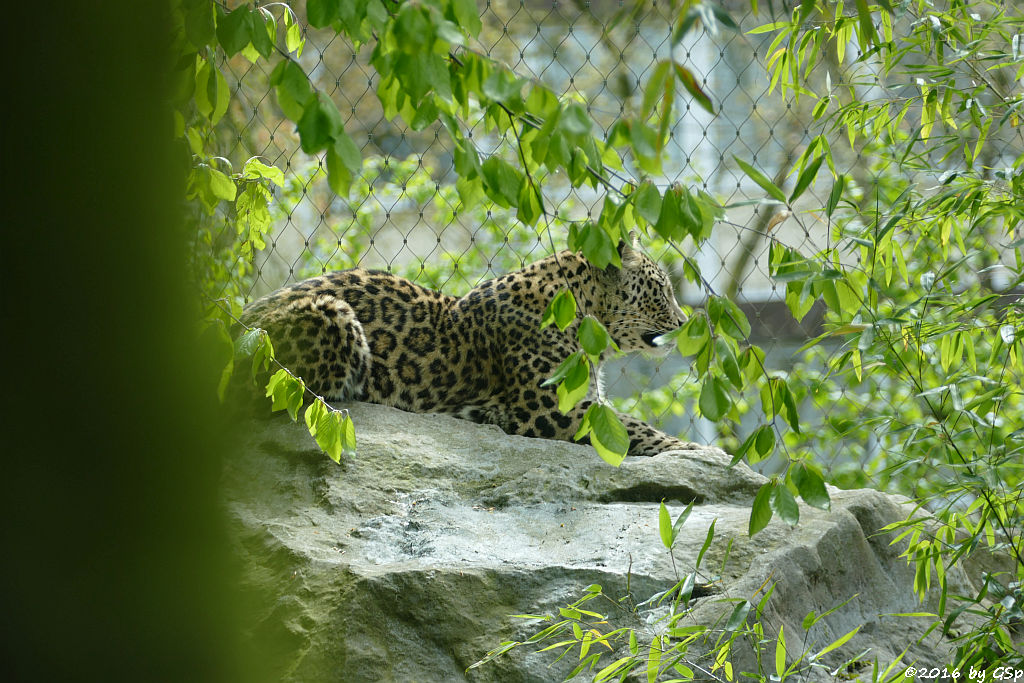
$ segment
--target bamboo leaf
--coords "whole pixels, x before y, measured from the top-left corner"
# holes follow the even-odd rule
[[[780,202],[786,203],[786,197],[782,190],[775,185],[769,178],[748,163],[740,159],[734,155],[733,159],[748,176],[771,196]]]

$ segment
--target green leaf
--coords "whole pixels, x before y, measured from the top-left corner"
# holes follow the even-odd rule
[[[681,241],[686,235],[686,230],[682,218],[682,210],[680,206],[680,194],[677,188],[670,188],[665,191],[657,221],[653,226],[656,232],[667,240],[675,242]]]
[[[217,20],[216,33],[218,41],[225,52],[230,58],[242,50],[253,40],[254,26],[254,16],[247,6],[243,5],[229,13],[219,15]]]
[[[826,207],[826,216],[831,217],[840,200],[844,189],[846,178],[845,174],[840,174],[834,183]]]
[[[346,166],[336,143],[333,143],[328,146],[326,154],[326,160],[328,184],[332,190],[340,197],[348,198],[352,182],[352,174]]]
[[[727,28],[734,31],[739,31],[739,27],[731,16],[721,5],[716,2],[709,3],[712,14],[717,21]],[[756,8],[756,2],[754,6]]]
[[[744,599],[738,602],[734,608],[727,621],[725,627],[725,631],[730,632],[734,632],[742,628],[746,625],[746,619],[751,607],[750,602]]]
[[[335,410],[317,398],[307,409],[304,416],[307,427],[321,449],[336,462],[340,462],[341,456],[345,453],[355,451],[356,447],[354,424],[347,412]]]
[[[243,168],[243,178],[249,179],[260,178],[264,178],[269,180],[279,187],[283,187],[284,183],[284,175],[282,170],[276,167],[265,164],[255,157],[253,157],[246,162]]]
[[[499,69],[491,73],[484,82],[482,86],[483,95],[498,102],[507,103],[521,99],[521,94],[524,81],[511,72],[503,69]]]
[[[305,40],[304,40],[300,24],[296,21],[291,11],[285,11],[284,16],[286,31],[286,48],[289,53],[294,53],[298,56],[301,55]]]
[[[787,306],[794,318],[798,321],[802,321],[809,312],[817,299],[813,292],[813,288],[809,282],[797,280],[793,281],[787,283],[785,301]],[[795,277],[806,277],[808,273],[799,274],[793,273],[787,275]]]
[[[715,533],[715,525],[717,521],[717,518],[712,520],[707,532],[705,540],[697,556],[694,567],[695,569],[699,569],[702,560],[706,552],[709,548],[713,540]]]
[[[602,324],[592,316],[588,315],[583,318],[577,333],[578,338],[583,349],[590,355],[594,357],[599,357],[611,342],[611,338]]]
[[[731,345],[723,338],[718,338],[715,342],[715,352],[720,366],[726,376],[737,390],[742,390],[744,384],[742,375],[740,371],[739,364]]]
[[[271,75],[270,82],[274,87],[279,107],[290,120],[297,122],[302,119],[306,106],[313,98],[313,90],[305,73],[298,63],[290,59],[285,59],[277,65]]]
[[[748,529],[748,535],[752,536],[765,527],[770,521],[773,515],[771,503],[773,491],[776,486],[776,482],[770,480],[761,487],[756,495],[752,506]]]
[[[777,676],[780,681],[784,679],[785,669],[786,647],[784,633],[784,625],[780,623],[775,655],[775,664]]]
[[[285,369],[280,369],[273,374],[269,379],[267,383],[265,397],[273,397],[274,393],[279,385],[289,377],[289,373]]]
[[[569,248],[575,251],[581,251],[586,259],[595,266],[604,270],[609,264],[620,265],[621,261],[617,249],[617,245],[602,227],[591,222],[586,222],[582,228],[577,229],[575,225],[570,228],[569,243]]]
[[[781,394],[783,399],[784,415],[787,422],[796,434],[801,434],[800,430],[799,415],[793,394],[785,380],[780,379],[781,385]]]
[[[755,345],[751,345],[744,349],[738,360],[747,382],[751,382],[763,375],[765,371],[764,369],[765,353],[761,348]]]
[[[691,500],[677,518],[672,527],[672,531],[673,539],[678,538],[680,532],[683,526],[690,515],[695,501]]]
[[[566,107],[562,116],[560,117],[562,126],[570,133],[574,135],[585,135],[590,133],[592,125],[592,119],[583,106],[575,102],[570,104]]]
[[[343,452],[356,452],[357,446],[354,423],[347,411],[341,426],[342,432],[342,444]]]
[[[731,400],[721,380],[713,375],[708,375],[703,384],[699,399],[699,407],[702,416],[711,421],[718,421],[728,412],[731,406]]]
[[[648,683],[655,683],[658,677],[663,649],[662,640],[660,636],[655,636],[650,646],[646,671]]]
[[[825,654],[841,646],[851,639],[859,630],[862,626],[857,626],[856,628],[842,636],[828,645],[818,652],[812,655],[810,659],[813,661],[819,660]]]
[[[465,139],[459,139],[457,142],[453,159],[456,172],[459,174],[460,178],[472,179],[478,177],[481,169],[481,165],[475,148],[471,142]]]
[[[581,356],[569,367],[565,377],[557,388],[558,408],[564,414],[568,414],[587,394],[589,390],[590,372],[589,363]]]
[[[326,148],[332,140],[336,139],[344,130],[341,115],[332,101],[322,93],[317,93],[315,98],[308,103],[302,117],[298,123],[297,128],[300,135],[301,149],[308,154],[314,154]]]
[[[252,377],[255,379],[260,372],[265,372],[270,368],[274,358],[274,351],[272,343],[268,335],[265,332],[262,336],[262,342],[253,354],[251,368]]]
[[[760,396],[763,410],[765,414],[771,417],[782,415],[796,433],[800,433],[799,426],[799,415],[796,408],[795,400],[785,380],[780,377],[771,377],[765,385],[760,389]]]
[[[517,206],[517,218],[525,225],[532,226],[536,224],[538,220],[543,214],[543,210],[540,192],[538,188],[531,182],[523,182],[518,199]]]
[[[855,5],[857,9],[860,31],[860,37],[861,43],[865,48],[877,42],[877,38],[875,31],[870,9],[867,4],[867,0],[855,0]]]
[[[334,136],[334,146],[335,150],[343,164],[350,172],[354,174],[361,170],[362,164],[362,159],[360,149],[342,127]]]
[[[801,2],[799,15],[801,23],[802,22],[806,21],[814,10],[816,6],[815,0],[802,0]]]
[[[598,672],[593,679],[593,683],[601,683],[611,678],[611,676],[622,673],[632,668],[636,663],[636,657],[629,656],[618,659]]]
[[[806,167],[799,177],[792,193],[789,198],[789,203],[793,203],[811,184],[816,177],[819,169],[824,160],[824,156],[819,156]]]
[[[711,337],[710,329],[707,318],[703,315],[695,315],[680,328],[679,333],[675,335],[676,344],[680,354],[685,357],[699,353],[707,344]]]
[[[202,48],[209,44],[215,37],[215,6],[211,3],[203,1],[196,1],[183,3],[184,15],[184,25],[186,37],[196,49]]]
[[[769,425],[762,425],[755,433],[754,447],[759,457],[758,461],[762,460],[770,456],[774,451],[776,444],[776,438],[774,429]]]
[[[694,75],[687,69],[678,63],[674,63],[675,71],[679,80],[700,106],[711,114],[715,113],[711,99],[703,90]]]
[[[234,201],[237,193],[237,186],[231,178],[217,169],[211,167],[208,169],[209,175],[209,186],[210,190],[215,197],[228,201]]]
[[[315,399],[307,408],[304,414],[304,420],[311,435],[315,437],[318,422],[323,415],[329,411],[329,407],[323,402]]]
[[[453,0],[451,5],[454,21],[472,37],[476,37],[479,33],[482,27],[478,8],[475,0]]]
[[[571,355],[556,368],[555,372],[541,383],[541,386],[548,386],[556,384],[564,380],[573,368],[583,360],[583,351],[578,351]]]
[[[576,319],[577,305],[574,297],[571,291],[566,288],[562,288],[551,301],[546,308],[542,318],[541,329],[545,328],[553,322],[559,329],[563,331]]]
[[[654,183],[647,181],[640,185],[631,197],[633,203],[640,216],[650,224],[653,225],[657,223],[660,216],[662,205],[662,198],[660,193]]]
[[[757,430],[755,430],[741,444],[734,454],[728,467],[733,467],[741,461],[745,455],[750,460],[756,462],[760,459],[757,455],[756,450],[751,454],[753,448],[756,440]]]
[[[253,31],[252,36],[252,44],[263,58],[268,58],[273,54],[275,45],[277,30],[276,21],[273,16],[269,11],[264,9],[259,12],[252,14]]]
[[[433,97],[428,96],[423,99],[415,109],[415,114],[413,118],[409,123],[410,127],[415,131],[420,131],[435,123],[438,119],[440,111]]]
[[[341,2],[346,0],[307,0],[306,6],[308,23],[315,28],[321,28],[327,26],[339,17]]]
[[[258,328],[247,330],[234,341],[234,355],[236,359],[247,358],[252,357],[263,344],[263,340],[266,335],[265,331]]]
[[[804,463],[798,463],[792,470],[793,481],[801,497],[807,504],[817,508],[826,510],[830,509],[830,498],[823,477],[815,466]]]
[[[594,403],[587,409],[584,419],[589,429],[590,440],[596,451],[605,461],[614,466],[619,466],[627,453],[630,445],[629,433],[613,409],[602,404]]]
[[[684,231],[694,239],[695,243],[699,244],[710,235],[710,226],[713,225],[714,219],[705,220],[704,212],[701,207],[702,202],[698,201],[695,195],[684,187],[680,186],[675,189],[679,197],[679,215]]]
[[[659,532],[662,543],[668,549],[672,548],[674,541],[674,537],[670,515],[663,499],[660,504],[659,513]]]
[[[340,412],[328,409],[320,415],[315,425],[315,430],[309,429],[320,447],[334,462],[338,463],[344,450]]]
[[[679,20],[671,36],[671,44],[674,48],[701,17],[702,13],[698,7],[690,6],[686,13],[680,15]]]
[[[219,69],[213,68],[213,78],[208,82],[211,84],[216,83],[217,94],[214,103],[213,109],[209,116],[211,123],[215,125],[219,122],[226,112],[230,101],[230,89],[224,76]]]
[[[708,299],[707,309],[710,320],[715,326],[717,330],[726,334],[734,339],[740,340],[745,339],[750,335],[751,327],[746,317],[735,303],[725,297],[713,296]]]
[[[659,154],[657,134],[651,127],[639,121],[632,121],[629,128],[631,145],[637,157],[641,159],[653,159]]]
[[[451,46],[460,46],[466,44],[466,39],[462,30],[454,23],[444,19],[436,21],[436,29],[438,37],[443,41],[447,42]]]
[[[425,55],[403,55],[407,63],[414,62],[418,68],[413,72],[404,72],[400,74],[404,86],[412,99],[413,106],[420,107],[426,94],[432,89],[441,102],[451,103],[453,98],[451,78],[447,63],[443,57],[437,54],[427,54]],[[412,78],[406,77],[411,74]]]
[[[517,205],[521,187],[523,183],[523,177],[518,170],[499,157],[491,156],[483,163],[481,168],[484,181],[484,186],[489,197],[505,208]]]
[[[431,20],[429,11],[418,3],[402,3],[393,24],[394,36],[399,49],[405,52],[418,55],[430,49],[435,39],[435,30]]]
[[[644,89],[644,94],[641,107],[641,118],[647,119],[653,111],[656,101],[663,96],[665,80],[670,76],[670,67],[671,65],[669,60],[660,60],[651,71],[651,75]]]
[[[787,486],[780,482],[774,489],[771,499],[771,507],[779,516],[784,521],[792,526],[798,525],[799,519],[799,507],[796,501],[790,492]]]
[[[292,376],[282,368],[273,375],[267,385],[266,396],[273,398],[272,411],[287,410],[294,421],[297,417],[297,411],[302,405],[305,388],[301,380]]]
[[[196,106],[199,113],[208,118],[212,124],[216,124],[222,117],[226,111],[230,100],[230,90],[226,80],[221,71],[204,60],[199,60],[202,61],[195,74],[195,89],[194,94]]]
[[[243,243],[242,248],[243,252],[247,257],[251,257],[253,249],[260,250],[265,248],[264,234],[269,231],[272,225],[272,218],[270,214],[268,200],[269,193],[262,185],[254,183],[247,183],[244,190],[239,194],[235,202],[236,226],[239,235],[245,235],[248,241]]]
[[[734,155],[733,158],[743,171],[771,196],[781,202],[786,203],[786,196],[769,178],[749,164]]]

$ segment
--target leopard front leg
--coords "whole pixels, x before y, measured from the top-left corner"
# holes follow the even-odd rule
[[[629,415],[616,411],[617,416],[625,427],[629,435],[630,441],[627,456],[654,456],[666,451],[681,450],[691,450],[701,448],[700,444],[684,441],[656,429],[645,422]],[[574,423],[578,426],[591,401],[583,401],[571,411]],[[584,443],[589,443],[589,436],[579,442]],[[575,435],[575,431],[567,437],[569,441]]]
[[[586,411],[593,403],[593,396],[582,401],[566,414],[561,414],[559,407],[556,386],[543,386],[541,378],[549,377],[561,359],[557,353],[537,354],[528,361],[510,362],[506,370],[506,385],[504,391],[482,406],[487,417],[481,420],[497,424],[506,432],[526,436],[573,441]],[[656,429],[635,417],[616,412],[628,432],[630,443],[627,456],[652,456],[670,450],[692,450],[702,446],[678,439]],[[580,441],[586,443],[588,438]]]
[[[530,393],[525,400],[513,401],[506,399],[500,404],[490,405],[484,412],[487,418],[476,420],[499,425],[505,432],[524,436],[556,439],[573,442],[586,410],[594,402],[587,400],[582,401],[567,414],[563,415],[558,409],[556,401],[546,393],[542,393],[535,399]],[[629,434],[630,442],[627,456],[652,456],[670,450],[690,450],[701,448],[699,444],[683,441],[658,430],[632,416],[616,412]],[[589,443],[589,437],[585,437],[578,443]]]

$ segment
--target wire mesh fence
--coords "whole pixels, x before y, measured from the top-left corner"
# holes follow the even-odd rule
[[[767,19],[750,15],[748,0],[725,0],[719,4],[729,14],[701,22],[680,41],[672,40],[675,16],[665,2],[480,0],[482,31],[472,49],[510,65],[518,74],[543,83],[561,96],[578,99],[606,133],[617,117],[640,110],[644,85],[660,60],[670,59],[686,67],[710,96],[715,113],[709,113],[684,92],[676,93],[662,168],[641,170],[661,186],[679,182],[711,193],[727,207],[727,214],[707,243],[682,245],[700,266],[711,289],[739,301],[753,326],[753,335],[768,353],[768,367],[787,369],[796,348],[817,332],[822,318],[815,308],[801,323],[793,319],[783,301],[785,289],[769,277],[766,234],[805,252],[815,252],[830,240],[830,226],[809,220],[780,220],[781,204],[764,202],[764,192],[737,166],[734,156],[754,165],[781,187],[795,180],[786,174],[819,131],[810,128],[812,99],[772,92],[766,69],[769,35],[746,33]],[[545,205],[558,216],[537,233],[518,224],[510,211],[482,200],[471,207],[460,201],[453,161],[455,149],[442,127],[386,117],[375,92],[381,84],[365,50],[358,51],[335,32],[302,28],[306,43],[298,61],[317,88],[335,101],[343,115],[345,129],[359,147],[365,163],[346,198],[328,189],[322,159],[302,153],[298,136],[282,114],[269,85],[272,66],[237,56],[220,65],[231,80],[231,106],[219,128],[224,155],[236,168],[255,155],[285,171],[285,186],[275,192],[274,223],[265,247],[255,255],[255,269],[232,271],[248,301],[298,278],[356,266],[384,269],[453,294],[462,294],[482,280],[519,268],[563,246],[568,224],[598,214],[604,195],[590,187],[573,188],[567,178],[551,177],[544,184]],[[607,391],[627,410],[672,433],[703,442],[727,438],[691,410],[697,394],[681,358],[659,362],[637,357],[607,367]],[[514,141],[487,129],[482,119],[470,122],[471,137],[481,155],[512,155]],[[870,181],[871,161],[834,138],[831,148],[839,171]],[[802,195],[793,212],[824,206],[831,183],[821,183]],[[675,274],[679,301],[699,307],[709,294]],[[809,397],[802,408],[827,418],[835,397]],[[653,257],[671,262],[671,256],[657,240],[648,245]],[[300,3],[294,3],[299,19],[305,16]],[[222,230],[235,230],[226,220]]]

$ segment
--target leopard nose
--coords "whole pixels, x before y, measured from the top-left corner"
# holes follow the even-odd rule
[[[657,345],[655,341],[661,334],[660,332],[649,332],[641,335],[641,339],[642,339],[644,343],[651,347],[656,347]]]

